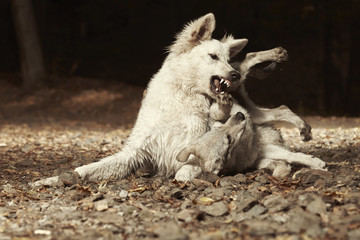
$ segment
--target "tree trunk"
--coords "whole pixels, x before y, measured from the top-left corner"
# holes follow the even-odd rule
[[[33,11],[32,4],[32,0],[11,0],[15,29],[18,41],[21,64],[21,68],[23,80],[23,86],[26,88],[34,88],[42,84],[45,79],[45,69],[43,57],[41,47]]]

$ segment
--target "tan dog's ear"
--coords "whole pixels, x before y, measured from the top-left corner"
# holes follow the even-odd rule
[[[248,39],[234,39],[232,35],[227,35],[229,36],[224,36],[222,40],[220,41],[228,45],[229,49],[229,54],[230,58],[234,57],[235,56],[247,45],[248,41]]]
[[[188,148],[184,148],[178,155],[176,159],[177,161],[182,162],[186,162],[188,159],[191,153],[190,148],[191,147],[186,147]]]
[[[179,54],[189,51],[198,44],[202,41],[211,39],[211,36],[215,28],[215,19],[214,14],[210,13],[194,21],[187,24],[181,32],[177,35],[176,40],[173,45],[169,47],[169,51]]]
[[[195,145],[190,145],[182,150],[178,155],[176,159],[180,162],[185,162],[189,164],[191,164],[195,163],[199,160],[198,157],[189,159],[189,157],[191,154],[196,155]]]

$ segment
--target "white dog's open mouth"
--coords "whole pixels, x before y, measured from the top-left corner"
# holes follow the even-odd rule
[[[229,87],[230,87],[232,83],[228,80],[222,77],[218,76],[213,76],[211,79],[210,83],[212,91],[216,94],[218,94],[226,92]]]

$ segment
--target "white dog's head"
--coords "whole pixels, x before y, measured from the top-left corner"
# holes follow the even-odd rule
[[[211,37],[215,27],[215,19],[214,14],[210,13],[186,25],[184,29],[177,35],[176,40],[169,48],[169,54],[168,59],[171,62],[173,70],[178,72],[182,76],[181,83],[194,90],[208,95],[214,97],[218,94],[227,90],[234,81],[239,81],[241,77],[239,72],[232,68],[229,63],[230,58],[234,56],[244,48],[248,41],[247,39],[235,39],[231,36],[224,37],[221,41],[216,40]]]

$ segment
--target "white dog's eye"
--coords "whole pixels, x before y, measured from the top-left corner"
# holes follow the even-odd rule
[[[219,60],[219,57],[215,54],[209,54],[212,59],[215,60]]]

